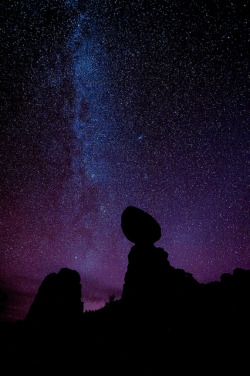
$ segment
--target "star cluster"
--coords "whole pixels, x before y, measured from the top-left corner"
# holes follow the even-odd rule
[[[162,226],[162,238],[158,243],[168,252],[171,264],[192,273],[201,282],[219,279],[220,275],[237,267],[249,268],[247,225],[248,221],[247,198],[247,110],[246,87],[248,67],[246,1],[155,1],[108,1],[54,1],[13,2],[6,0],[2,7],[5,23],[3,30],[3,90],[1,96],[3,120],[1,145],[1,246],[0,287],[9,294],[9,306],[6,314],[9,319],[24,317],[37,289],[45,275],[66,266],[75,269],[81,274],[85,309],[94,309],[103,306],[110,295],[120,296],[130,247],[120,228],[120,215],[127,205],[138,206],[153,215]]]

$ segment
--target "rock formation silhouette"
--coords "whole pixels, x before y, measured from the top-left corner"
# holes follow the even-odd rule
[[[8,296],[7,293],[6,293],[2,290],[0,288],[0,313],[5,310],[5,309],[7,305]]]
[[[221,280],[205,284],[197,282],[191,274],[170,265],[167,252],[154,245],[161,237],[161,227],[153,217],[140,209],[130,206],[122,212],[121,224],[124,234],[130,242],[134,243],[128,256],[128,266],[126,271],[121,299],[115,300],[113,296],[103,308],[92,312],[83,312],[80,278],[78,272],[65,268],[56,273],[49,274],[42,283],[25,320],[2,330],[3,358],[10,371],[27,371],[27,366],[33,375],[38,371],[75,374],[83,367],[86,374],[98,374],[106,372],[114,375],[134,372],[150,374],[199,372],[224,373],[228,371],[240,374],[240,366],[244,367],[248,359],[248,346],[250,307],[249,303],[250,281],[250,270],[235,269],[233,274],[222,274]]]
[[[58,274],[54,273],[47,275],[42,283],[26,317],[27,322],[43,326],[53,326],[66,325],[73,322],[74,323],[80,319],[83,312],[83,304],[81,300],[81,291],[80,276],[77,271],[66,268],[62,268]]]
[[[121,227],[127,239],[135,243],[128,256],[128,266],[124,281],[122,300],[131,310],[142,310],[145,312],[150,312],[151,317],[156,311],[158,316],[163,314],[167,318],[172,312],[176,318],[178,314],[178,309],[184,309],[180,305],[185,305],[187,299],[190,299],[190,295],[198,285],[198,283],[191,274],[181,269],[176,269],[169,264],[168,257],[168,253],[161,248],[155,247],[154,243],[160,239],[161,235],[161,228],[154,218],[147,213],[135,207],[130,206],[125,209],[122,215]]]

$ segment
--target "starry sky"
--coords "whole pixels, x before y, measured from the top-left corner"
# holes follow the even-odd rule
[[[248,269],[250,265],[248,249],[248,196],[247,189],[248,117],[246,92],[248,65],[246,1],[240,0],[133,0],[86,0],[14,1],[4,0],[0,6],[4,21],[2,31],[2,67],[0,161],[1,236],[0,241],[0,289],[8,294],[8,304],[2,315],[10,321],[24,318],[44,277],[65,267],[77,270],[81,277],[85,310],[101,308],[112,294],[118,299],[121,295],[128,254],[132,245],[123,235],[120,225],[121,214],[128,205],[136,206],[152,214],[161,225],[163,237],[155,244],[167,250],[172,265],[192,273],[197,280],[204,283],[219,279],[222,273],[231,272],[237,267]]]

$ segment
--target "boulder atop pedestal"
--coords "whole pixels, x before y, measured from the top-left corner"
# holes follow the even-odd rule
[[[132,242],[136,244],[153,244],[161,238],[161,230],[160,226],[156,220],[149,214],[140,209],[132,206],[128,206],[124,211],[121,218],[121,226],[124,233],[127,239]]]

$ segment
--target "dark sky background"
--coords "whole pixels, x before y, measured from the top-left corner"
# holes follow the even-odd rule
[[[167,251],[172,265],[190,272],[200,282],[217,281],[222,273],[231,272],[237,267],[249,268],[248,235],[247,153],[248,149],[248,103],[246,93],[248,65],[246,1],[236,0],[173,0],[159,1],[155,0],[21,1],[3,0],[0,11],[3,16],[2,39],[0,174],[1,184],[0,289],[9,296],[7,308],[1,315],[9,320],[24,318],[42,280],[48,273],[57,272],[63,267],[72,268],[80,272],[85,309],[96,309],[103,306],[111,294],[120,297],[127,265],[127,256],[132,245],[124,236],[120,227],[120,216],[127,205],[134,205],[152,214],[162,226],[162,238],[157,244]]]

